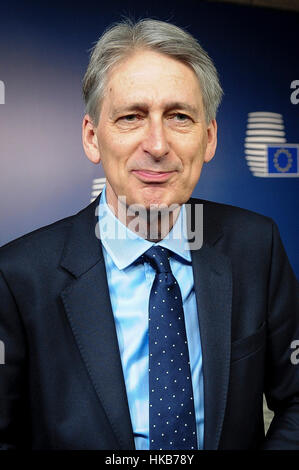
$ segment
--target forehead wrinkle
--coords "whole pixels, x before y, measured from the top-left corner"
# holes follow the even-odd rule
[[[136,111],[148,112],[151,104],[144,102],[140,102],[136,102],[125,105],[113,108],[111,112],[111,116],[115,116],[119,114]],[[198,107],[197,107],[185,102],[173,101],[175,102],[167,102],[161,105],[164,112],[168,112],[172,110],[180,110],[189,112],[195,115],[197,115],[199,111]]]
[[[163,109],[164,112],[175,108],[188,111],[194,115],[200,114],[202,106],[202,99],[200,87],[193,71],[179,70],[172,70],[166,72],[165,68],[161,71],[161,56],[155,52],[150,53],[149,61],[145,60],[144,54],[137,54],[121,64],[117,69],[113,69],[108,81],[109,99],[109,116],[113,117],[119,113],[128,112],[139,110],[148,112],[149,109]],[[157,80],[161,81],[162,75],[162,82],[165,77],[164,97],[159,86],[155,88]],[[190,84],[187,91],[185,83],[186,73],[188,78],[192,77],[194,83]],[[139,66],[140,58],[145,64],[145,68]],[[169,58],[162,57],[162,62],[165,61],[169,62]],[[184,64],[179,64],[175,61],[176,66],[180,65],[186,67]],[[156,96],[149,96],[148,92],[153,93]],[[173,85],[174,92],[170,93]],[[149,66],[151,74],[147,71]],[[157,63],[160,67],[155,67]]]
[[[128,112],[137,111],[135,110],[141,111],[143,112],[148,110],[149,106],[147,103],[143,102],[136,102],[134,103],[133,103],[117,107],[113,107],[111,111],[111,115],[113,116],[124,113]]]

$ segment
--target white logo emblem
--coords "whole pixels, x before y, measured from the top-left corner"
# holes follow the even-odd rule
[[[93,202],[96,198],[102,191],[104,187],[106,180],[106,178],[104,177],[102,178],[95,178],[92,183],[91,199],[90,202]]]
[[[250,112],[248,116],[245,143],[245,157],[250,170],[255,177],[299,177],[299,164],[298,160],[299,150],[299,144],[290,144],[286,141],[283,117],[281,114],[269,112]]]

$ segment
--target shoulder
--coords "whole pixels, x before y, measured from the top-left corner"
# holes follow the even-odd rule
[[[70,216],[43,227],[39,228],[16,239],[0,247],[0,270],[4,269],[8,266],[10,266],[15,263],[31,263],[43,257],[49,259],[50,255],[52,258],[62,250],[67,232],[72,224],[72,220],[74,216]]]
[[[225,230],[235,228],[243,229],[242,228],[248,229],[272,230],[272,226],[276,223],[269,217],[253,211],[235,206],[196,198],[191,198],[190,200],[191,204],[203,204],[203,209],[204,219],[209,223],[218,223],[216,224]]]
[[[39,262],[55,263],[61,255],[67,238],[73,225],[76,220],[80,223],[80,219],[84,220],[86,214],[90,212],[95,203],[92,203],[75,214],[64,218],[45,226],[39,228],[7,243],[0,248],[0,271],[7,266],[23,263],[30,263],[34,265]]]
[[[227,204],[210,201],[196,198],[191,198],[190,202],[194,204],[198,203],[203,205],[205,215],[207,218],[217,220],[221,225],[226,226],[227,224],[231,225],[233,223],[244,223],[247,225],[253,225],[267,227],[271,226],[274,222],[270,217],[261,214],[257,212],[231,205]]]
[[[234,206],[201,199],[191,198],[190,200],[191,204],[203,204],[203,230],[207,241],[215,237],[215,233],[222,234],[222,243],[228,247],[234,247],[234,249],[245,250],[250,246],[249,252],[255,250],[258,252],[271,249],[273,233],[279,234],[278,228],[275,223],[271,218],[250,210]]]

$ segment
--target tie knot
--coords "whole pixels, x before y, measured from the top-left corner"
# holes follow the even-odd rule
[[[169,252],[167,249],[157,245],[158,246],[153,246],[144,253],[143,258],[150,263],[157,273],[165,273],[170,272],[171,274],[171,270],[169,262]]]

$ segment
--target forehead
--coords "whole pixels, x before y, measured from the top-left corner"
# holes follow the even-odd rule
[[[191,105],[200,107],[202,103],[201,91],[198,80],[193,70],[187,65],[169,56],[152,51],[143,50],[135,53],[113,67],[108,76],[105,96],[104,101],[109,102],[110,106],[123,104],[141,100],[151,105],[161,106],[170,101],[178,101],[187,103]]]

